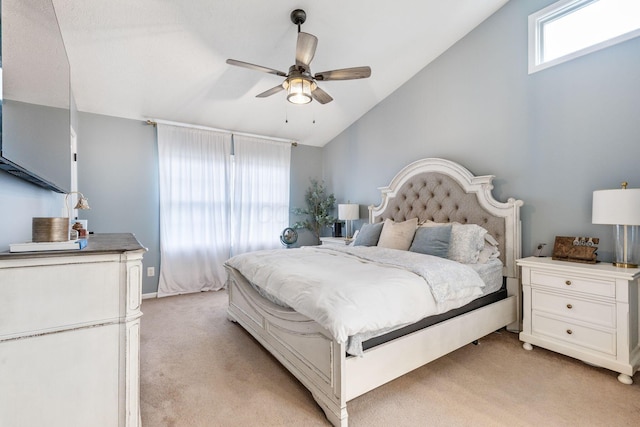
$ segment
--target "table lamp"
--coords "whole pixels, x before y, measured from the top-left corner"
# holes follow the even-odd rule
[[[67,209],[67,217],[71,218],[71,211],[69,202],[69,197],[76,193],[79,196],[76,204],[73,209],[75,210],[78,209],[84,210],[91,209],[88,203],[88,199],[84,197],[82,193],[78,191],[73,191],[65,194],[65,206]]]
[[[77,191],[73,191],[66,194],[64,200],[67,217],[36,217],[32,218],[32,242],[61,242],[70,240],[70,217],[71,211],[69,201],[69,196],[78,193],[79,197],[74,209],[90,209],[88,201],[83,194]]]
[[[350,239],[352,236],[352,229],[351,224],[352,220],[359,219],[359,205],[347,203],[348,204],[338,204],[338,219],[347,221],[347,239]]]
[[[617,267],[630,268],[637,268],[640,260],[639,240],[640,218],[640,189],[627,189],[627,182],[623,182],[621,189],[593,191],[592,224],[609,224],[614,226],[615,261],[613,265]]]

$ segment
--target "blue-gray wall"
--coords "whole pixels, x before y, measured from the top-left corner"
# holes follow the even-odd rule
[[[89,200],[91,210],[79,211],[78,218],[88,220],[88,230],[97,233],[132,232],[148,250],[144,257],[143,293],[153,293],[157,291],[157,282],[160,265],[158,171],[156,134],[155,128],[140,121],[80,112],[74,114],[72,121],[78,137],[78,188]],[[0,170],[0,251],[7,251],[10,243],[31,241],[31,221],[33,216],[67,216],[63,195],[40,188]],[[299,145],[291,150],[291,188],[290,203],[292,207],[304,207],[304,194],[311,178],[322,179],[322,148]],[[315,238],[308,232],[303,230],[299,232],[298,245],[312,244]],[[146,277],[146,267],[155,267],[155,277]],[[291,225],[299,218],[292,214]]]
[[[148,250],[144,257],[143,293],[153,293],[157,291],[157,282],[160,265],[158,164],[156,128],[139,121],[86,113],[79,113],[79,189],[89,199],[92,210],[79,212],[79,218],[88,220],[89,229],[97,233],[122,232],[132,232]],[[322,158],[321,148],[299,146],[292,149],[291,174],[291,206],[297,206],[304,202],[304,193],[308,185],[309,177],[320,178],[322,174],[321,164],[318,160]],[[299,242],[305,245],[311,236],[301,231]],[[147,267],[155,267],[156,277],[146,277]]]
[[[531,255],[537,243],[546,243],[549,255],[556,235],[601,237],[599,259],[612,260],[612,226],[591,225],[591,203],[593,190],[619,188],[620,181],[628,181],[631,187],[640,187],[640,37],[531,75],[527,72],[527,15],[549,5],[553,0],[512,0],[326,146],[324,152],[326,178],[338,197],[360,202],[362,218],[366,217],[366,205],[380,203],[378,187],[385,186],[402,167],[420,158],[441,157],[459,162],[477,175],[494,174],[494,195],[500,201],[513,196],[525,201],[522,209],[523,255]]]
[[[66,216],[66,209],[64,203],[64,195],[47,190],[15,177],[4,171],[0,171],[0,252],[9,251],[9,243],[29,242],[32,238],[32,217],[61,217]]]
[[[424,157],[443,157],[459,162],[476,174],[496,174],[494,194],[499,201],[513,196],[525,201],[522,213],[524,255],[530,255],[539,241],[552,245],[555,235],[587,235],[601,238],[600,260],[612,259],[612,227],[591,225],[591,199],[593,189],[617,188],[624,179],[633,187],[640,187],[640,170],[636,164],[640,151],[640,37],[532,75],[527,74],[527,15],[550,4],[552,0],[513,0],[323,148],[300,146],[292,149],[291,207],[302,207],[309,178],[323,178],[340,203],[347,200],[361,204],[361,217],[366,218],[366,205],[380,203],[379,187],[387,185],[396,172],[408,163]],[[79,189],[88,197],[93,210],[79,212],[79,217],[89,220],[89,229],[96,232],[133,232],[149,250],[143,264],[156,267],[156,278],[144,278],[143,292],[156,292],[159,263],[157,157],[154,128],[142,122],[79,112],[71,121],[78,134],[79,156]],[[31,217],[64,215],[63,197],[0,172],[0,251],[7,250],[9,243],[31,240]],[[308,232],[300,232],[300,244],[312,243]]]
[[[156,292],[160,262],[159,241],[159,203],[157,150],[155,134],[155,128],[147,125],[142,121],[131,120],[80,112],[78,134],[78,188],[89,200],[91,210],[79,211],[79,218],[88,220],[88,230],[97,233],[119,233],[132,232],[148,250],[143,259],[143,293]],[[155,267],[155,277],[146,277],[147,267]]]

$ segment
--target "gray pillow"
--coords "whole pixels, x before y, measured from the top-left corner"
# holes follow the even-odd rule
[[[358,234],[354,243],[354,246],[376,246],[378,242],[383,226],[382,222],[371,224],[368,223],[363,224]]]
[[[448,226],[430,227],[419,227],[416,231],[414,239],[409,250],[415,252],[446,258],[448,257],[449,245],[451,237],[452,225],[446,225]]]

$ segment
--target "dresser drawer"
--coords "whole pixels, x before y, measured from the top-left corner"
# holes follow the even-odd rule
[[[616,354],[616,336],[614,331],[608,331],[589,327],[573,323],[565,319],[549,317],[542,313],[535,311],[532,314],[532,334],[536,336],[544,336],[574,346],[578,346],[615,356]]]
[[[615,298],[615,282],[612,280],[592,279],[568,274],[556,273],[551,273],[542,271],[532,270],[530,278],[532,286],[540,285],[562,290],[597,296]]]
[[[0,269],[0,339],[24,335],[38,334],[54,330],[71,329],[118,319],[120,312],[120,264],[115,262],[49,265]]]
[[[532,309],[562,316],[571,320],[577,320],[594,324],[610,328],[616,328],[616,304],[589,300],[577,297],[572,293],[556,294],[547,292],[537,289],[532,289]]]

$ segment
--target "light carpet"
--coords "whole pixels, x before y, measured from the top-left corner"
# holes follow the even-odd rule
[[[537,347],[532,351],[524,351],[516,334],[500,331],[481,339],[479,345],[471,344],[349,402],[347,406],[350,426],[640,426],[640,374],[636,373],[633,386],[617,382],[617,374]],[[144,300],[141,334],[141,411],[143,427],[220,426],[325,426],[330,425],[308,391],[245,331],[226,317],[227,292],[219,291]]]

